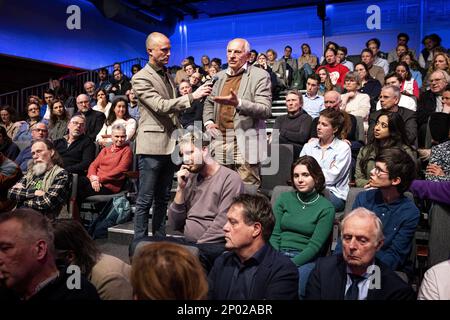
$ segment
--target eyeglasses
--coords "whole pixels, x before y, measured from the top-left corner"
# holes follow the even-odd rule
[[[374,172],[377,176],[381,176],[383,174],[388,174],[386,175],[390,174],[388,172],[383,170],[377,166],[375,166],[373,170]]]
[[[35,128],[37,129],[32,129],[32,131],[42,132],[46,133],[44,132],[48,132],[48,130],[46,129],[41,129]]]
[[[41,110],[38,108],[30,108],[29,110],[28,108],[28,112],[37,111]]]
[[[74,124],[76,126],[85,126],[85,123],[84,122],[82,123],[75,121],[71,121],[70,123]]]

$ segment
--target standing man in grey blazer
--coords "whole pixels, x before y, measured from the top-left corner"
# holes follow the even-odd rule
[[[237,171],[244,183],[260,186],[260,163],[265,154],[266,143],[265,120],[271,116],[271,104],[272,100],[270,75],[265,70],[252,66],[247,63],[250,53],[250,45],[246,39],[236,38],[229,42],[227,48],[227,56],[228,68],[218,73],[216,82],[213,87],[212,95],[206,99],[204,106],[203,119],[205,127],[210,135],[215,138],[212,143],[216,158],[219,163]]]
[[[194,101],[203,98],[211,93],[211,87],[206,85],[201,86],[194,93],[177,97],[176,87],[165,66],[169,61],[171,47],[170,40],[163,34],[154,31],[146,39],[146,49],[149,55],[149,63],[132,77],[132,86],[136,94],[140,115],[136,141],[136,153],[138,157],[139,181],[139,190],[136,205],[134,232],[135,240],[148,235],[148,229],[149,211],[153,202],[152,231],[153,236],[165,236],[165,219],[175,166],[171,159],[171,154],[175,148],[176,141],[172,136],[172,132],[181,127],[178,118],[180,111],[191,108]]]

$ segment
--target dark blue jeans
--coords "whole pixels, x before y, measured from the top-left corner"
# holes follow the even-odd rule
[[[167,209],[167,205],[170,198],[170,192],[172,185],[175,169],[175,165],[171,160],[171,155],[139,155],[138,163],[139,175],[139,189],[136,201],[136,208],[134,226],[134,239],[138,239],[148,235],[149,212],[153,203],[152,226],[152,235],[157,236],[165,236],[165,224]]]
[[[316,263],[316,259],[313,260],[301,266],[298,266],[299,280],[299,298],[300,300],[304,300],[306,295],[306,288],[310,273],[311,273],[314,268]],[[292,259],[300,253],[300,251],[298,250],[290,249],[292,250],[287,250],[281,251],[281,253],[288,257]]]

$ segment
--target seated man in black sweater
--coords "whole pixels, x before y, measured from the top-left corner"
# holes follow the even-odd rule
[[[62,138],[54,141],[55,147],[62,159],[64,164],[64,169],[70,173],[75,173],[85,175],[88,168],[91,163],[95,158],[95,146],[93,142],[85,133],[86,117],[80,113],[72,117],[68,124],[68,134]]]
[[[85,134],[93,140],[91,141],[95,141],[97,135],[103,126],[105,122],[106,118],[104,113],[97,111],[92,109],[89,101],[89,97],[85,94],[80,94],[76,99],[78,110],[78,114],[83,114],[86,120],[85,123]]]
[[[312,117],[302,109],[303,103],[303,97],[296,90],[292,90],[287,93],[286,97],[287,115],[279,116],[275,121],[273,129],[279,129],[279,144],[292,144],[293,146],[294,158],[297,158],[301,151],[304,144],[308,142],[310,136]]]

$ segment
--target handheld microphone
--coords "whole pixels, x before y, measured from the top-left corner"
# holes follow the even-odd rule
[[[205,83],[207,83],[207,85],[213,87],[213,86],[218,79],[219,79],[217,75],[214,75],[211,79],[206,81]]]
[[[206,81],[205,84],[206,85],[211,87],[212,88],[215,83],[219,78],[219,77],[215,75],[211,79]],[[206,100],[207,96],[205,96],[199,101],[203,104]]]

